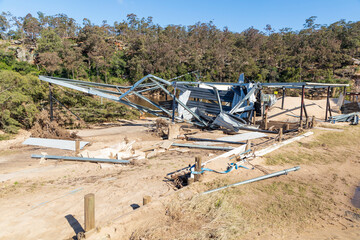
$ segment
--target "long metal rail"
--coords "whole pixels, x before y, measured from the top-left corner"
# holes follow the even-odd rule
[[[288,172],[295,171],[299,170],[301,168],[298,166],[296,167],[295,167],[277,172],[259,177],[251,179],[236,183],[225,186],[211,190],[207,191],[202,193],[203,195],[219,191],[227,188],[241,185],[258,181],[282,175],[286,175]]]
[[[93,158],[74,157],[68,156],[64,156],[46,155],[38,155],[35,154],[31,155],[31,158],[42,158],[52,160],[58,160],[77,161],[94,162],[99,163],[97,162],[106,163],[130,163],[130,161],[128,160],[121,160],[111,159]]]

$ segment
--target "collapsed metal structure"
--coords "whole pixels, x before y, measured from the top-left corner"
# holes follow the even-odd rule
[[[235,131],[242,129],[252,130],[260,128],[256,124],[255,120],[256,116],[262,116],[266,113],[268,108],[274,104],[277,100],[275,94],[263,94],[263,88],[268,87],[282,89],[282,109],[284,105],[286,88],[302,89],[301,104],[300,123],[303,119],[303,113],[308,118],[308,116],[304,102],[305,94],[305,89],[322,88],[327,88],[327,103],[325,120],[328,120],[328,113],[331,115],[329,98],[330,94],[330,89],[334,87],[344,87],[344,94],[345,96],[347,84],[332,84],[301,82],[295,83],[244,83],[244,74],[241,74],[237,83],[201,82],[202,81],[191,82],[174,80],[170,81],[149,74],[131,86],[122,86],[54,77],[44,76],[39,76],[40,80],[53,84],[65,87],[89,94],[109,99],[121,103],[145,113],[149,113],[158,117],[163,117],[172,119],[172,121],[185,121],[204,128],[216,128],[221,127]],[[155,101],[151,99],[151,93],[157,90],[165,92],[165,101]],[[133,95],[143,100],[145,104],[139,104],[129,100]],[[50,87],[50,100],[52,100],[51,93]]]

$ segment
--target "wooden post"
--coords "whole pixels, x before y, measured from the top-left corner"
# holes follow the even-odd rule
[[[264,119],[264,129],[267,130],[268,128],[268,116],[267,111],[266,111]]]
[[[312,128],[316,126],[316,120],[315,116],[312,116],[312,121],[311,126]]]
[[[95,195],[92,193],[85,195],[84,200],[84,213],[85,225],[84,223],[85,228],[85,232],[95,228]]]
[[[285,127],[285,130],[290,130],[290,124],[288,122]]]
[[[283,128],[280,128],[279,131],[279,137],[278,141],[281,142],[282,142],[283,134]]]
[[[170,124],[169,122],[168,131],[168,140],[174,139],[178,138],[178,137],[180,134],[180,125],[174,124],[176,123],[171,122]]]
[[[77,139],[75,141],[75,154],[77,157],[80,153],[80,141],[81,140]]]
[[[254,126],[256,123],[256,111],[253,111],[253,117],[252,122]]]
[[[300,124],[299,129],[301,129],[302,131],[303,127],[303,120],[300,120],[299,126]]]
[[[145,205],[151,202],[151,196],[144,196],[143,199],[143,205]]]
[[[195,171],[197,172],[201,172],[201,167],[202,161],[200,156],[196,156],[198,157],[195,157]],[[201,177],[201,174],[196,174],[195,173],[194,178],[195,183],[196,181],[200,181]]]
[[[306,117],[305,124],[305,128],[308,128],[309,123],[309,119],[310,118]]]
[[[245,152],[249,150],[250,148],[251,150],[251,140],[247,140],[246,143],[246,145]]]

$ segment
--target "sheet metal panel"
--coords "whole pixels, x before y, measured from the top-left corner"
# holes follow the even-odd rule
[[[267,137],[267,135],[263,133],[257,132],[247,132],[249,133],[245,133],[228,136],[218,138],[215,140],[234,142],[244,142],[248,140],[260,138],[265,137]],[[221,142],[214,142],[206,141],[202,141],[200,142],[195,142],[195,144],[204,145],[212,145],[221,144]]]
[[[40,138],[27,138],[22,144],[26,145],[41,146],[41,147],[56,148],[66,150],[70,150],[75,151],[75,141],[69,140],[54,139]],[[90,142],[81,141],[80,144],[80,149],[82,149]]]

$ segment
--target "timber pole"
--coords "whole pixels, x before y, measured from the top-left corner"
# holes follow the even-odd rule
[[[80,141],[81,140],[77,139],[75,141],[75,156],[79,156],[80,152]]]
[[[85,231],[86,232],[95,228],[95,195],[92,193],[85,195],[84,200],[84,207]]]
[[[264,130],[267,130],[268,128],[268,112],[266,108],[266,110],[264,120]]]
[[[144,206],[151,202],[151,196],[144,196],[143,199],[143,206]]]
[[[201,168],[202,164],[202,160],[200,156],[196,156],[198,157],[195,157],[195,171],[198,172],[198,173],[202,171]],[[195,183],[196,181],[200,181],[201,177],[201,174],[196,174],[195,173],[194,178]]]

